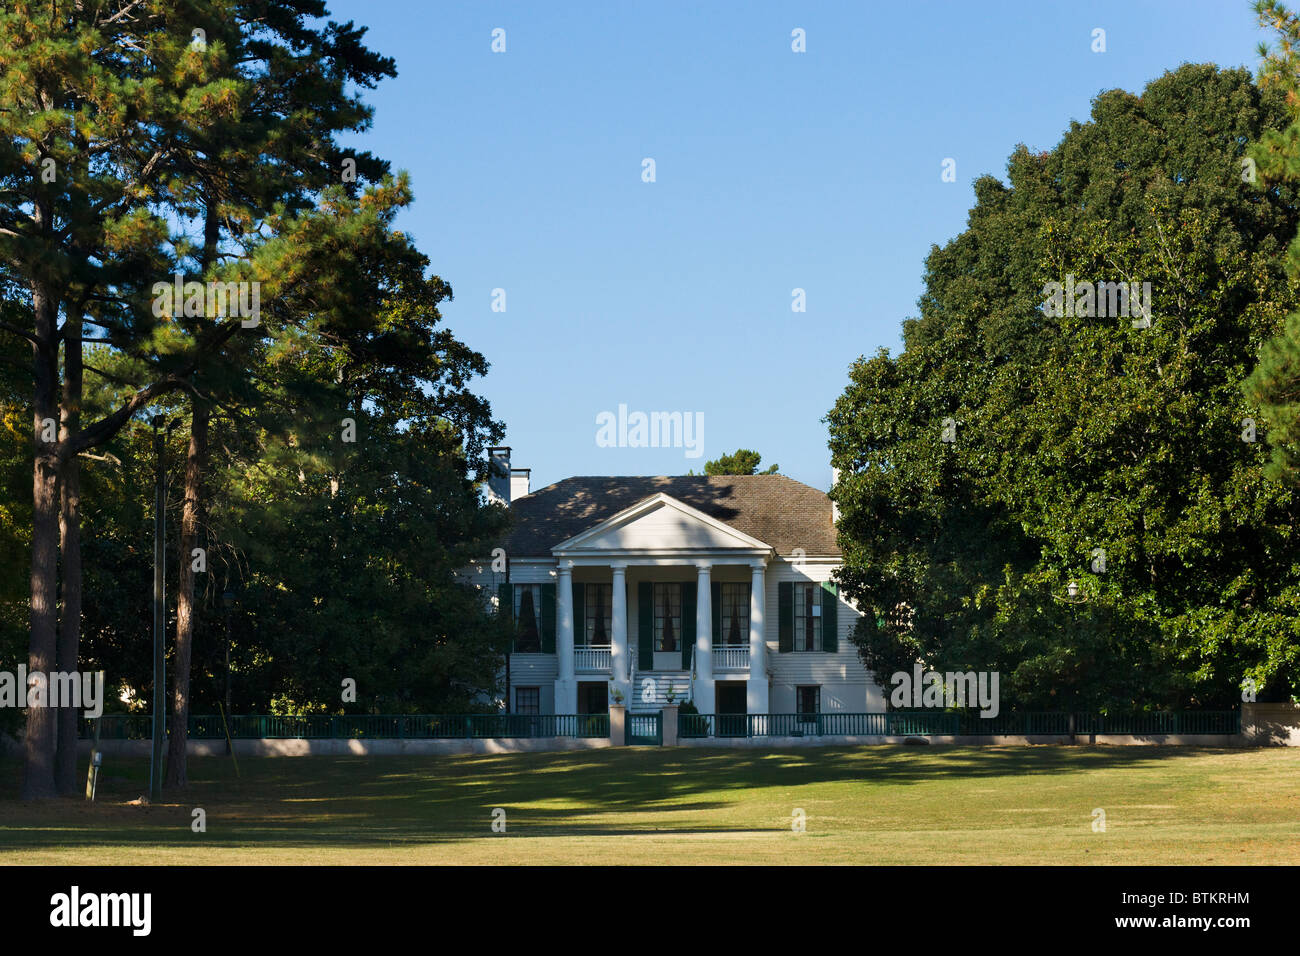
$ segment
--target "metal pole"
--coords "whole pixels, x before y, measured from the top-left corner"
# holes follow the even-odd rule
[[[156,461],[153,613],[154,689],[150,783],[150,802],[158,802],[161,796],[162,750],[164,734],[165,700],[164,692],[165,676],[164,641],[165,615],[165,445],[160,429],[164,422],[163,416],[157,416],[152,420]]]
[[[231,613],[234,600],[234,593],[228,589],[223,595],[223,602],[225,610],[225,677],[223,722],[226,714],[231,714],[231,672],[230,657],[231,635]],[[233,755],[230,738],[227,733],[226,746],[226,755]]]

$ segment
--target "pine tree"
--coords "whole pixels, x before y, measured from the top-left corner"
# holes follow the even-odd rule
[[[392,63],[364,48],[360,31],[331,24],[323,28],[308,25],[304,18],[324,16],[324,3],[240,1],[232,3],[225,19],[207,24],[209,48],[218,53],[211,67],[239,94],[218,121],[203,128],[174,130],[175,153],[184,156],[187,175],[180,206],[203,230],[192,259],[200,279],[220,278],[222,257],[243,256],[257,264],[265,236],[250,225],[315,207],[328,187],[338,185],[348,197],[339,203],[337,222],[360,211],[346,208],[362,183],[380,181],[388,167],[367,154],[342,149],[334,140],[339,131],[360,131],[370,124],[371,110],[348,86],[371,87],[378,78],[395,74]],[[222,407],[245,407],[261,400],[249,381],[264,351],[259,342],[243,353],[206,353],[206,361],[192,374],[188,395],[191,413],[183,488],[171,718],[166,786],[180,789],[186,785],[186,754],[191,653],[198,606],[192,556],[201,543],[199,533],[211,417]],[[358,284],[347,307],[361,311],[377,308],[374,282]],[[189,335],[201,338],[210,316],[190,320]],[[329,242],[327,230],[315,241]]]
[[[1300,311],[1287,314],[1281,332],[1261,347],[1258,364],[1244,386],[1247,397],[1259,407],[1267,427],[1265,437],[1271,451],[1270,476],[1293,483],[1300,483]],[[1263,44],[1259,47],[1262,60],[1259,79],[1261,87],[1280,89],[1285,95],[1292,122],[1284,129],[1267,131],[1251,149],[1250,158],[1255,162],[1260,186],[1267,187],[1280,182],[1300,183],[1300,52],[1300,18],[1276,0],[1257,0],[1255,8],[1261,26],[1275,31],[1279,40],[1276,51]],[[1286,272],[1294,280],[1300,281],[1300,233],[1291,242],[1285,257]],[[1249,166],[1242,171],[1250,178]]]
[[[349,87],[367,87],[393,71],[391,62],[366,50],[352,25],[309,26],[326,12],[320,0],[210,0],[90,4],[18,2],[0,16],[0,94],[17,108],[0,112],[0,260],[6,278],[31,288],[30,326],[5,317],[0,329],[29,342],[33,352],[34,488],[33,492],[30,669],[75,668],[80,624],[78,454],[111,439],[138,411],[159,400],[178,412],[177,393],[191,408],[183,491],[169,784],[183,786],[190,655],[197,611],[192,553],[198,545],[210,424],[214,415],[255,419],[280,435],[303,430],[303,423],[269,422],[273,416],[340,419],[360,393],[343,378],[350,369],[387,369],[394,390],[421,378],[442,381],[437,396],[465,456],[480,452],[488,408],[462,386],[481,359],[432,326],[444,287],[422,275],[428,263],[391,224],[396,211],[411,201],[408,183],[370,155],[339,148],[335,133],[366,128],[371,112]],[[261,311],[252,321],[202,308],[159,308],[157,286],[184,272],[187,279],[260,286]],[[54,794],[55,723],[48,707],[28,710],[25,798]],[[120,386],[118,406],[89,424],[80,421],[82,340],[107,343],[114,359],[85,370]],[[74,784],[76,714],[60,714],[59,784]],[[59,530],[64,541],[64,621],[56,649]],[[59,346],[64,350],[62,401],[59,392]],[[62,422],[54,441],[45,426]]]
[[[76,489],[73,475],[62,510],[59,480],[76,455],[108,439],[154,399],[182,387],[195,362],[193,353],[179,347],[149,311],[146,290],[153,277],[169,273],[171,264],[160,250],[169,225],[156,204],[165,203],[172,166],[157,131],[209,123],[228,92],[222,83],[209,83],[204,55],[195,47],[188,23],[219,20],[227,5],[219,2],[86,4],[72,0],[14,0],[0,16],[0,164],[0,261],[8,280],[28,287],[31,306],[26,323],[5,319],[0,329],[28,342],[32,353],[33,494],[29,669],[45,673],[56,667],[57,573],[61,509],[71,555],[75,558]],[[102,329],[116,347],[141,359],[150,369],[149,379],[112,411],[88,424],[77,419],[77,350],[87,324]],[[30,799],[54,796],[55,712],[48,707],[30,707],[27,719],[23,797]],[[59,347],[73,346],[64,363],[71,370],[65,408],[60,409]],[[186,77],[188,95],[178,99],[167,77]],[[239,328],[237,322],[216,333],[210,345],[217,348]],[[70,638],[78,625],[70,622],[62,663],[69,665]]]

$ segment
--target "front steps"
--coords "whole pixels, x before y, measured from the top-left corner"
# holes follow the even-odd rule
[[[657,713],[668,703],[667,694],[670,689],[674,691],[674,702],[679,704],[688,699],[691,691],[691,677],[687,671],[647,670],[635,672],[632,676],[628,707],[629,713]]]

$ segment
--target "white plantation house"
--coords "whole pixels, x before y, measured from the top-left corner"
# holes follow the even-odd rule
[[[884,694],[864,668],[849,635],[859,614],[830,580],[842,557],[836,544],[832,504],[824,492],[780,475],[697,477],[573,477],[530,493],[528,470],[510,470],[508,447],[491,449],[498,474],[489,481],[489,495],[509,505],[514,524],[494,569],[486,563],[473,570],[474,578],[516,622],[517,636],[505,675],[510,711],[526,714],[590,714],[607,712],[612,687],[622,694],[630,712],[657,711],[670,700],[692,700],[702,714],[884,712]]]

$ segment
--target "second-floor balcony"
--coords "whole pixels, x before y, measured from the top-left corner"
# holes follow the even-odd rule
[[[748,644],[729,645],[715,646],[712,651],[712,664],[714,672],[749,670],[749,648]]]
[[[574,669],[576,673],[609,673],[611,666],[611,644],[596,645],[574,646]]]

